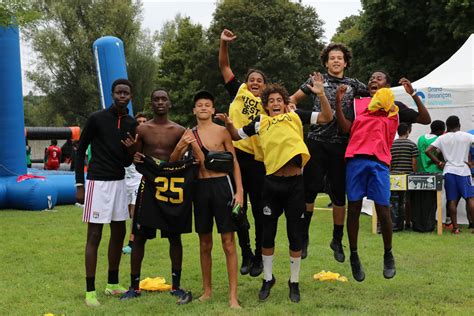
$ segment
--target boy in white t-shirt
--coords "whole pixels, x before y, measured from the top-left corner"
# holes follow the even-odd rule
[[[458,116],[450,116],[446,121],[447,133],[441,136],[432,143],[425,151],[426,155],[443,170],[445,184],[446,198],[448,202],[448,209],[453,225],[452,234],[459,234],[460,231],[457,222],[456,214],[458,201],[462,196],[466,201],[466,209],[473,217],[474,213],[474,189],[472,185],[471,174],[470,168],[473,166],[473,162],[469,160],[469,154],[471,147],[474,142],[474,135],[460,131],[460,124]],[[434,149],[439,150],[443,155],[445,161],[440,161],[432,152]]]

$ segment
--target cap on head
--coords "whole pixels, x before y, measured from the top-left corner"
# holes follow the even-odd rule
[[[204,99],[211,100],[214,104],[214,95],[208,91],[204,90],[202,90],[198,92],[194,95],[194,103],[200,99]]]

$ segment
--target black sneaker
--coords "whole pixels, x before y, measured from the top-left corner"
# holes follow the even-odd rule
[[[263,271],[263,265],[262,256],[260,255],[255,255],[253,259],[252,260],[251,266],[249,274],[251,275],[249,276],[255,277],[259,276]]]
[[[355,255],[351,254],[350,258],[350,262],[353,276],[356,281],[360,282],[364,281],[365,277],[365,273],[360,261],[359,257],[356,253]]]
[[[179,288],[178,288],[171,291],[171,295],[176,296],[178,299],[176,303],[179,305],[181,305],[189,303],[192,301],[192,295],[191,291],[187,291],[183,289]]]
[[[301,255],[301,259],[305,259],[307,257],[308,253],[307,248],[308,248],[309,240],[309,236],[304,236],[303,239],[302,251]]]
[[[333,251],[335,260],[341,263],[345,261],[345,255],[343,251],[343,249],[342,242],[332,239],[331,244],[330,242],[330,247]]]
[[[251,268],[252,262],[253,257],[249,257],[251,256],[247,257],[242,257],[242,263],[240,269],[240,273],[241,275],[245,275],[249,273]]]
[[[300,301],[300,297],[299,284],[298,282],[293,283],[288,280],[288,285],[290,290],[289,293],[289,297],[292,302],[297,303]]]
[[[132,287],[130,287],[120,298],[120,300],[127,300],[137,298],[141,296],[141,292],[140,290],[136,290]]]
[[[262,286],[259,293],[259,299],[260,301],[264,301],[269,297],[271,289],[274,285],[276,281],[275,277],[272,274],[272,279],[269,281],[263,280]]]
[[[384,278],[389,279],[390,279],[394,277],[396,273],[395,262],[392,252],[388,252],[390,253],[384,254],[384,263],[383,274]]]

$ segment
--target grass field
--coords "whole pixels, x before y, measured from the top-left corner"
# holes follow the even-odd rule
[[[0,315],[41,315],[47,313],[71,315],[119,315],[184,314],[228,315],[238,314],[255,315],[320,314],[324,315],[345,314],[370,314],[374,315],[395,314],[439,314],[474,315],[474,234],[465,228],[460,235],[454,236],[446,232],[440,237],[433,233],[422,234],[409,231],[395,234],[393,242],[398,274],[391,280],[385,280],[382,275],[382,263],[383,251],[381,236],[370,234],[370,216],[361,216],[361,224],[359,253],[366,272],[366,281],[359,283],[353,280],[348,260],[342,264],[334,260],[329,245],[332,229],[332,213],[328,210],[318,210],[313,217],[308,258],[302,261],[300,280],[302,299],[299,304],[291,303],[288,298],[289,259],[284,216],[280,218],[274,266],[274,273],[277,280],[270,297],[265,303],[259,303],[257,298],[262,277],[239,276],[239,297],[243,309],[235,313],[228,308],[227,281],[224,256],[218,235],[214,234],[213,269],[213,299],[207,303],[194,302],[184,306],[177,306],[173,297],[168,293],[144,293],[140,299],[124,302],[104,295],[103,290],[107,280],[107,259],[106,255],[109,230],[105,228],[100,249],[96,280],[98,298],[102,305],[94,310],[83,305],[85,287],[84,264],[84,252],[86,225],[81,223],[81,209],[74,206],[60,206],[51,211],[37,212],[5,210],[0,211],[1,250],[0,263]],[[201,278],[197,234],[183,235],[184,254],[182,286],[193,291],[195,297],[201,294]],[[148,243],[142,270],[142,277],[163,276],[170,281],[170,265],[167,240],[157,239]],[[312,275],[322,270],[329,270],[347,276],[350,282],[317,282],[312,279]],[[120,273],[121,283],[128,288],[130,256],[123,256]],[[327,199],[318,200],[319,207],[327,205]]]

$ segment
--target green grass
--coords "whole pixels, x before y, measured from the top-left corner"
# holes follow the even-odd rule
[[[300,280],[302,299],[300,304],[291,303],[288,298],[289,259],[284,216],[280,218],[274,266],[274,272],[277,282],[267,302],[259,304],[257,297],[261,282],[261,277],[239,276],[239,298],[244,309],[238,314],[278,314],[373,314],[472,314],[474,310],[474,236],[466,228],[458,237],[446,232],[441,236],[411,232],[395,233],[393,242],[398,274],[391,280],[385,280],[382,275],[382,263],[383,249],[381,236],[370,234],[370,216],[362,216],[359,240],[359,253],[366,272],[366,280],[360,284],[353,280],[348,260],[342,264],[336,262],[329,247],[332,229],[332,218],[330,210],[318,210],[313,216],[308,258],[302,261]],[[144,293],[141,298],[128,302],[122,302],[115,298],[106,297],[103,293],[107,279],[107,259],[106,255],[109,230],[105,227],[99,254],[96,282],[98,298],[103,305],[95,309],[87,308],[83,303],[85,287],[84,266],[84,253],[86,225],[81,222],[81,209],[73,206],[60,206],[49,212],[34,212],[7,210],[0,211],[0,229],[2,238],[0,262],[0,315],[41,315],[45,313],[82,315],[205,314],[209,315],[234,314],[228,307],[225,260],[218,235],[214,234],[213,271],[214,298],[208,303],[195,302],[185,306],[177,306],[173,297],[167,293]],[[183,235],[184,254],[182,286],[193,291],[195,298],[201,293],[201,277],[197,234]],[[167,240],[159,238],[148,242],[141,277],[163,276],[170,281],[170,264]],[[312,279],[312,275],[322,270],[329,270],[347,276],[350,282],[317,282]],[[120,273],[121,283],[126,287],[129,283],[129,256],[123,256]],[[318,199],[317,207],[324,207],[327,203],[327,198]]]

